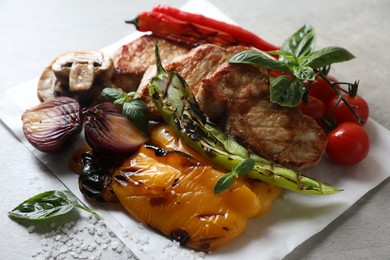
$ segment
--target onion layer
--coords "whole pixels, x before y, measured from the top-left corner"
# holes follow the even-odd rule
[[[124,116],[120,112],[112,103],[106,102],[84,110],[85,121],[84,128],[86,142],[94,149],[92,150],[108,153],[118,153],[116,154],[131,153],[139,149],[141,145],[148,141],[149,137],[145,133],[141,131]]]
[[[56,152],[64,148],[70,141],[75,136],[81,131],[81,125],[80,108],[79,104],[75,99],[67,97],[60,97],[42,103],[39,105],[25,111],[22,116],[23,126],[23,131],[28,141],[37,149],[44,152]]]

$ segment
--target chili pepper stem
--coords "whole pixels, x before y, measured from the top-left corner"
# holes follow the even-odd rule
[[[136,26],[138,22],[138,18],[137,17],[131,20],[125,20],[124,22],[127,24],[132,24]]]

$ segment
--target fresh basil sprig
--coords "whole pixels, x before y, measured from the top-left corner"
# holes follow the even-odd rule
[[[58,216],[63,215],[69,212],[74,208],[78,208],[86,211],[97,216],[99,216],[95,212],[83,206],[79,203],[77,199],[71,192],[66,190],[62,191],[52,190],[54,191],[47,191],[34,196],[30,198],[23,202],[7,214],[12,217],[20,219],[35,220],[44,220],[52,218]]]
[[[225,174],[219,178],[214,187],[214,194],[218,194],[226,190],[233,185],[234,181],[234,178],[236,178],[240,175],[243,176],[247,175],[250,171],[252,171],[255,165],[255,161],[253,159],[249,158],[241,162],[234,167],[231,172]]]
[[[122,89],[118,88],[104,88],[101,93],[101,96],[113,102],[114,105],[122,108],[122,114],[133,123],[136,127],[142,131],[146,132],[148,129],[149,121],[147,111],[147,106],[143,100],[135,98],[134,97],[136,93],[132,92],[126,93]]]
[[[306,91],[305,85],[304,81],[314,81],[317,71],[334,63],[347,61],[353,59],[355,56],[345,49],[340,47],[327,47],[316,51],[314,50],[316,37],[314,30],[310,25],[304,25],[284,42],[280,50],[271,51],[266,53],[252,50],[248,50],[237,54],[227,60],[231,63],[239,63],[259,65],[271,70],[281,73],[282,76],[270,77],[270,100],[280,105],[290,107],[296,107]],[[278,55],[280,59],[276,60],[267,54],[274,55]]]

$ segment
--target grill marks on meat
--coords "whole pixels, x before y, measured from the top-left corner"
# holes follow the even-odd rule
[[[202,98],[200,105],[207,103],[207,107],[202,107],[209,110],[203,110],[210,118],[212,118],[211,114],[214,109],[219,109],[220,104],[213,99],[207,99],[207,95],[197,95],[202,89],[203,80],[211,76],[221,65],[225,63],[227,58],[231,55],[247,49],[247,47],[237,46],[226,49],[225,48],[210,44],[204,44],[193,49],[188,53],[176,58],[164,66],[167,71],[173,70],[179,73],[186,81],[197,99]],[[138,92],[142,94],[143,100],[147,103],[149,111],[149,116],[154,120],[161,120],[161,116],[158,113],[154,105],[148,95],[148,83],[151,78],[155,76],[156,72],[155,67],[151,66],[146,72],[138,89]]]
[[[326,137],[324,133],[314,120],[304,115],[297,108],[285,108],[269,101],[269,83],[267,71],[256,66],[237,64],[230,64],[225,61],[232,55],[247,49],[249,47],[237,46],[226,48],[210,44],[201,45],[189,51],[164,40],[159,40],[160,53],[166,70],[173,70],[178,73],[186,80],[202,110],[211,120],[218,123],[230,133],[257,153],[270,160],[298,170],[314,165],[319,161],[326,147]],[[155,38],[148,35],[137,42],[124,46],[117,61],[117,74],[120,70],[122,76],[137,75],[139,81],[140,75],[145,74],[137,90],[148,105],[150,119],[157,121],[161,118],[148,95],[148,82],[155,74],[155,66],[146,67],[155,62],[153,49]]]
[[[155,64],[154,44],[158,39],[160,52],[163,59],[163,63],[166,63],[176,57],[186,53],[190,50],[190,47],[185,45],[181,45],[161,38],[149,35],[146,35],[135,40],[126,45],[123,46],[115,53],[113,58],[115,67],[115,72],[112,81],[114,86],[121,88],[126,92],[135,91],[140,83],[143,76],[148,67]]]
[[[282,107],[270,101],[268,75],[256,67],[237,64],[224,63],[212,76],[204,80],[201,88],[208,99],[213,99],[224,106],[216,116],[214,109],[213,120],[224,121],[228,132],[232,134],[259,154],[271,160],[296,169],[304,168],[316,164],[324,151],[326,143],[326,135],[313,119],[304,115],[296,108]],[[204,111],[212,110],[206,102],[201,105]]]
[[[187,82],[195,96],[203,112],[207,114],[213,122],[217,122],[229,132],[242,142],[249,146],[252,150],[266,158],[286,166],[299,170],[316,164],[320,159],[326,147],[326,137],[324,133],[314,120],[304,115],[296,108],[290,108],[282,107],[270,101],[268,75],[265,70],[260,67],[240,64],[229,64],[225,60],[232,55],[248,48],[246,47],[234,47],[225,49],[217,46],[208,44],[193,49],[187,54],[167,65],[166,70],[173,70],[181,75]]]

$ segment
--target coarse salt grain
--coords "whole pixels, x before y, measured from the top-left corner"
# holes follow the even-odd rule
[[[47,239],[42,239],[41,242],[41,246],[47,246],[48,244],[48,243]]]
[[[104,259],[103,252],[109,248],[113,250],[105,252],[110,252],[118,257],[123,251],[127,252],[119,259],[137,259],[129,249],[117,238],[113,232],[109,230],[103,221],[94,217],[90,217],[86,226],[73,221],[60,225],[51,222],[50,227],[54,229],[46,234],[41,235],[41,250],[34,252],[31,256],[35,259],[70,259],[70,257],[73,259]]]
[[[95,239],[95,241],[97,245],[101,245],[102,241],[102,239],[98,237],[98,238]]]
[[[61,252],[59,253],[64,253],[68,252],[68,246],[66,245],[62,245],[64,246],[61,246],[59,250]]]
[[[139,229],[144,229],[144,224],[142,223],[138,223],[138,225],[137,225]]]
[[[83,243],[80,248],[81,248],[82,251],[86,251],[88,249],[88,245],[84,243]]]
[[[96,233],[98,236],[102,236],[102,235],[104,231],[104,229],[102,228],[98,228],[96,232]]]
[[[121,232],[123,237],[127,238],[128,236],[129,238],[129,234],[127,230],[122,230],[122,232]]]
[[[111,249],[115,251],[118,247],[118,242],[117,241],[113,241],[111,244]]]
[[[32,225],[27,228],[28,233],[32,233],[34,231],[35,227],[36,226]]]

